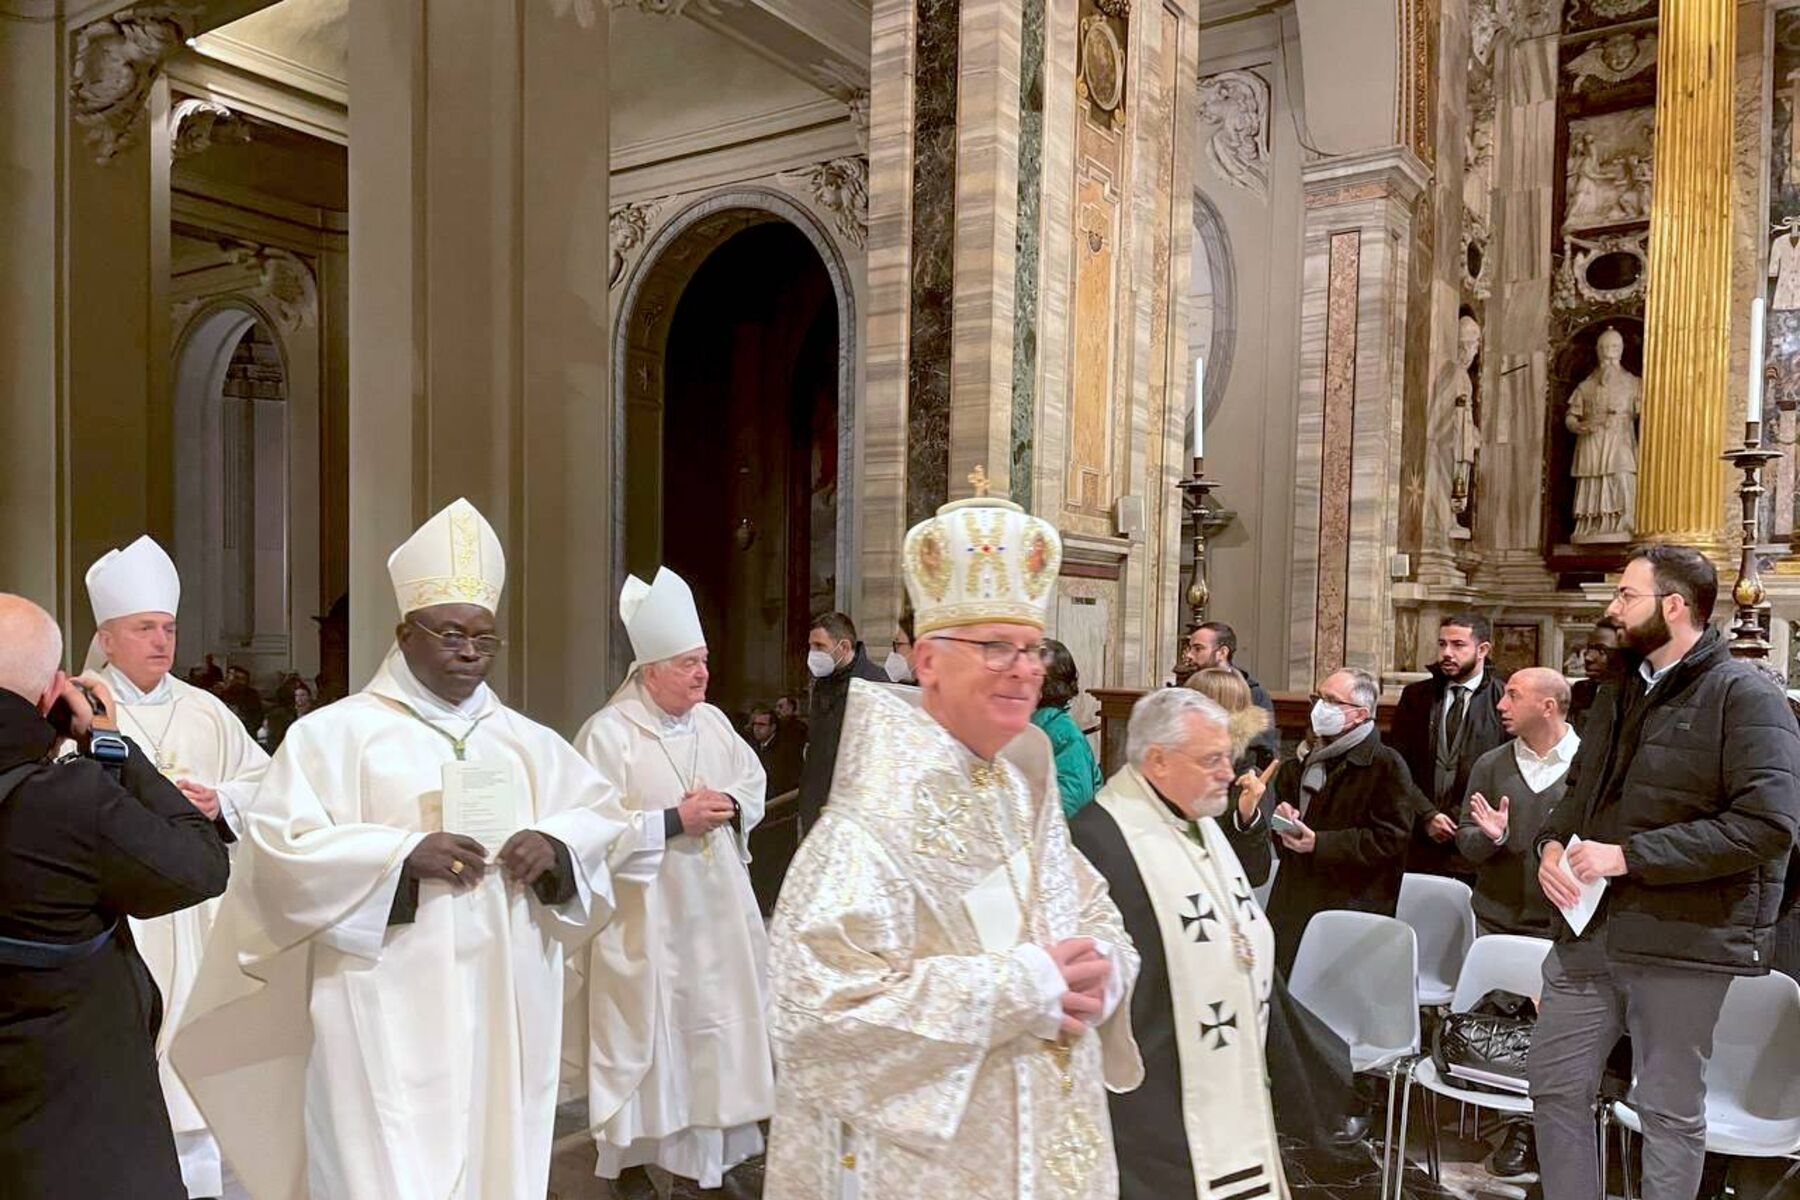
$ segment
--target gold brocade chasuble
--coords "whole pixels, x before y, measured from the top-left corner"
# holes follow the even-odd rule
[[[1134,1088],[1143,1074],[1129,1026],[1129,989],[1138,962],[1101,878],[1072,848],[1056,792],[1049,742],[1030,728],[993,764],[981,762],[903,694],[853,681],[830,801],[788,872],[771,932],[777,1096],[764,1186],[768,1200],[887,1200],[949,1196],[1028,1200],[1102,1200],[1118,1192],[1105,1088]],[[1081,935],[1121,948],[1126,999],[1110,1020],[1063,1051],[1032,1033],[1043,1007],[1036,979],[1010,951],[1023,940],[1045,947]]]

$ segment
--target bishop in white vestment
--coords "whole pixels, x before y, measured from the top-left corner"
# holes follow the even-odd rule
[[[1213,700],[1187,689],[1160,689],[1139,700],[1128,723],[1128,762],[1070,824],[1076,846],[1106,879],[1143,962],[1130,1018],[1146,1064],[1146,1082],[1133,1093],[1111,1097],[1111,1109],[1123,1200],[1245,1200],[1286,1195],[1264,1051],[1274,967],[1274,933],[1217,818],[1224,812],[1234,769],[1229,717]]]
[[[217,697],[180,681],[171,674],[176,654],[180,583],[176,566],[162,547],[146,534],[123,550],[113,549],[90,566],[85,581],[98,631],[89,667],[103,672],[115,695],[119,728],[206,814],[224,825],[234,837],[243,833],[243,817],[270,760],[237,718]],[[162,917],[130,921],[133,939],[163,997],[163,1017],[156,1045],[159,1071],[188,1197],[242,1196],[225,1174],[215,1139],[167,1061],[168,1047],[194,982],[220,901],[216,898]]]
[[[721,1186],[727,1171],[764,1148],[759,1123],[774,1111],[774,1081],[767,1025],[767,947],[765,930],[747,870],[749,835],[764,814],[766,779],[760,761],[723,712],[704,701],[708,679],[706,643],[690,589],[680,577],[664,568],[649,586],[632,576],[622,591],[619,608],[636,657],[625,686],[578,733],[575,746],[622,792],[628,808],[662,824],[668,846],[655,882],[623,899],[616,919],[593,943],[587,973],[589,1119],[598,1151],[597,1174],[615,1181],[615,1195],[653,1197],[643,1166],[654,1163],[676,1175],[676,1197]]]
[[[542,1200],[547,1190],[558,1075],[564,956],[614,909],[624,881],[650,879],[661,850],[660,829],[625,814],[615,790],[554,733],[501,704],[484,682],[499,647],[493,619],[505,570],[499,543],[481,515],[460,499],[430,521],[388,560],[402,614],[396,648],[363,692],[304,717],[284,740],[248,817],[238,879],[223,908],[172,1057],[235,1169],[258,1200]]]
[[[789,868],[771,932],[778,1094],[765,1175],[766,1200],[941,1200],[1109,1200],[1118,1190],[1105,1088],[1135,1086],[1142,1074],[1124,1007],[1138,963],[1102,879],[1069,845],[1048,738],[1029,724],[1044,676],[1043,620],[1062,552],[1055,529],[1010,504],[979,497],[947,506],[907,535],[904,567],[915,614],[917,694],[852,682],[829,804]]]

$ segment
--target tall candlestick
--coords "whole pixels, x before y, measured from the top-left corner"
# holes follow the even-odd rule
[[[1192,424],[1191,457],[1196,459],[1203,458],[1204,378],[1204,358],[1196,358],[1194,364],[1194,389],[1192,405]]]
[[[1750,352],[1749,385],[1746,414],[1746,422],[1760,423],[1762,418],[1765,299],[1759,295],[1753,300],[1750,327]]]

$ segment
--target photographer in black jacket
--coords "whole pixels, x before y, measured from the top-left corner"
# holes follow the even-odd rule
[[[1631,1034],[1635,1081],[1633,1105],[1644,1123],[1643,1196],[1687,1200],[1696,1194],[1704,1161],[1704,1066],[1712,1051],[1713,1031],[1732,976],[1767,973],[1786,866],[1800,816],[1800,731],[1780,689],[1748,663],[1732,659],[1721,633],[1706,626],[1718,591],[1715,570],[1698,549],[1659,544],[1633,552],[1607,612],[1620,623],[1630,667],[1596,697],[1565,794],[1538,834],[1539,882],[1550,901],[1566,911],[1581,897],[1575,881],[1608,881],[1599,909],[1578,938],[1559,917],[1558,944],[1545,963],[1542,1004],[1528,1066],[1544,1194],[1557,1200],[1600,1200],[1592,1108],[1605,1061],[1621,1033]]]
[[[153,1052],[162,999],[134,947],[125,917],[157,917],[222,893],[229,873],[226,848],[213,823],[127,741],[116,734],[111,696],[98,676],[71,682],[60,670],[62,635],[48,613],[20,597],[0,593],[0,1195],[50,1200],[186,1200]],[[72,738],[84,757],[58,764],[48,760],[63,736]]]

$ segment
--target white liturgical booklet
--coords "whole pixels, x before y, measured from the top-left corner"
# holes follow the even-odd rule
[[[1572,835],[1558,864],[1559,868],[1581,891],[1580,899],[1572,907],[1559,910],[1572,930],[1578,935],[1584,931],[1598,908],[1607,885],[1606,877],[1598,878],[1591,883],[1583,884],[1578,881],[1568,865],[1568,855],[1581,841],[1580,837]]]
[[[1015,883],[1024,888],[1031,867],[1027,849],[1021,848],[1006,862],[997,867],[982,882],[965,894],[963,903],[985,951],[992,953],[1009,953],[1024,937],[1024,924],[1015,889]]]
[[[442,824],[446,832],[467,836],[481,843],[491,859],[518,828],[518,788],[511,766],[455,761],[443,765]]]

